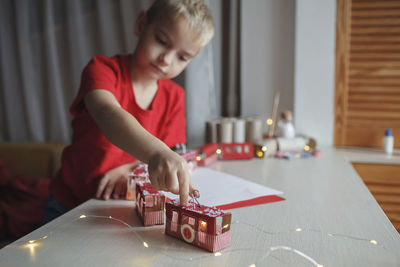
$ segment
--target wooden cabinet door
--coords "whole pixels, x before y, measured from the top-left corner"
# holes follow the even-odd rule
[[[392,128],[396,147],[400,147],[400,0],[337,0],[336,70],[335,77],[335,114],[334,145],[339,146],[350,146],[381,147],[385,129]]]
[[[373,164],[357,163],[353,163],[353,166],[358,173],[381,207],[399,233],[400,233],[400,165]]]

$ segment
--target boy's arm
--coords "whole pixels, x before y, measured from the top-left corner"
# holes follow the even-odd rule
[[[186,204],[188,199],[188,194],[194,190],[185,160],[167,146],[161,141],[146,131],[133,116],[122,108],[111,92],[103,89],[96,89],[88,93],[84,98],[85,105],[89,113],[93,117],[101,131],[109,141],[133,156],[149,165],[149,177],[155,189],[169,191],[180,195],[181,204]]]

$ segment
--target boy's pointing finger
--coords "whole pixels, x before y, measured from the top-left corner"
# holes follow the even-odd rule
[[[178,174],[179,185],[180,203],[182,205],[186,205],[188,201],[188,200],[190,181],[191,180],[190,176],[187,171],[183,171]]]

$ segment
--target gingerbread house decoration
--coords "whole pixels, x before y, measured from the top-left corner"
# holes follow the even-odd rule
[[[178,200],[173,200],[166,203],[166,225],[165,232],[166,234],[185,241],[186,242],[202,248],[210,252],[216,252],[230,246],[230,236],[231,214],[215,207],[210,207],[202,205],[191,203],[185,206],[181,206]]]
[[[159,225],[164,224],[165,218],[165,214],[164,210],[165,204],[165,196],[161,193],[160,193],[152,187],[151,183],[147,181],[136,181],[136,199],[137,211],[138,215],[142,222],[144,226]]]
[[[142,162],[139,162],[138,166],[134,169],[128,174],[127,187],[126,196],[126,200],[136,200],[136,181],[150,181],[149,178],[148,169],[148,165]]]

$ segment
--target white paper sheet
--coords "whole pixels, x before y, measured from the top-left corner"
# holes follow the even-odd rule
[[[276,195],[284,194],[283,192],[260,185],[229,174],[217,171],[204,167],[197,167],[191,174],[192,181],[195,187],[199,190],[200,194],[199,203],[208,206],[218,206],[232,203],[240,201],[252,199],[263,196]],[[168,198],[173,199],[179,198],[179,196],[168,192],[163,192]]]

